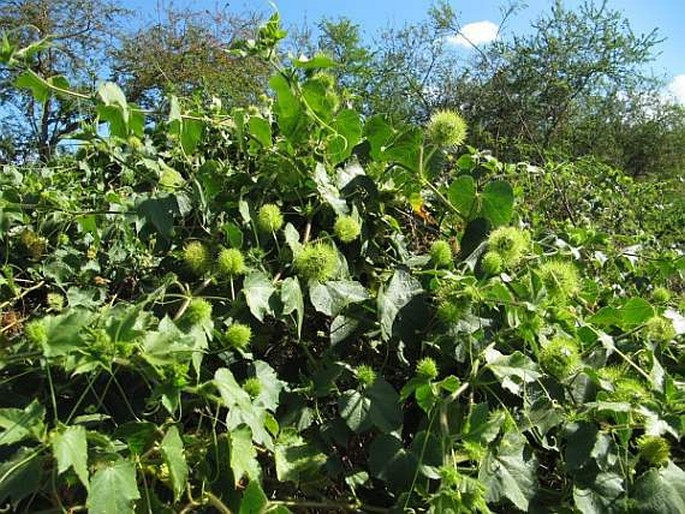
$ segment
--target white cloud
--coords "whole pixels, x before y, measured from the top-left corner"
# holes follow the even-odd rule
[[[499,28],[497,24],[487,20],[466,24],[462,28],[457,35],[447,37],[448,42],[457,45],[469,48],[474,45],[478,45],[490,42],[496,39]]]
[[[673,96],[678,103],[685,105],[685,74],[681,74],[675,76],[671,83],[669,84],[668,89],[669,93]]]

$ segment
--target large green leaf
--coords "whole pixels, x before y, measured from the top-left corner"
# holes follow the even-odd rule
[[[364,391],[365,396],[370,399],[370,418],[372,423],[383,432],[391,432],[401,427],[403,416],[399,400],[399,396],[393,387],[384,379],[378,378],[373,385]]]
[[[382,335],[387,339],[391,337],[393,325],[397,316],[401,309],[409,303],[412,299],[423,291],[421,284],[418,280],[411,276],[410,273],[402,269],[398,269],[394,274],[387,288],[380,287],[377,299],[379,317]]]
[[[240,506],[239,514],[263,514],[266,512],[266,508],[268,504],[268,500],[258,481],[254,480],[251,480],[245,490]]]
[[[270,278],[264,273],[260,271],[255,271],[247,276],[244,281],[243,291],[250,311],[261,323],[266,315],[273,315],[273,310],[270,301],[271,297],[276,290]]]
[[[135,465],[131,462],[121,460],[101,468],[93,476],[91,482],[91,489],[87,501],[88,513],[93,514],[129,514],[134,512],[133,501],[140,499],[140,494],[137,486]]]
[[[492,502],[499,502],[505,498],[512,502],[517,508],[523,511],[527,511],[531,500],[536,493],[537,487],[536,473],[537,469],[537,460],[532,452],[527,446],[526,437],[515,431],[510,431],[505,434],[497,447],[493,449],[489,449],[484,458],[480,463],[478,478],[487,487],[487,501]]]
[[[0,503],[4,503],[6,500],[11,499],[13,505],[17,505],[19,501],[34,493],[43,479],[43,461],[38,452],[33,449],[25,448],[20,448],[15,454],[0,463]]]
[[[331,128],[337,132],[328,136],[327,149],[327,155],[330,163],[335,165],[347,159],[351,154],[354,147],[359,143],[362,133],[362,124],[359,114],[354,110],[350,109],[346,109],[339,112],[331,123]]]
[[[64,356],[83,347],[83,340],[81,335],[81,331],[89,322],[91,317],[88,312],[81,310],[73,310],[59,316],[48,316],[42,319],[41,323],[45,326],[47,334],[47,339],[43,346],[44,356],[51,357]]]
[[[350,429],[357,433],[360,433],[367,430],[372,426],[370,414],[371,404],[371,400],[360,392],[355,390],[349,390],[342,393],[338,400],[338,406],[340,415]]]
[[[88,455],[88,448],[85,427],[77,425],[67,427],[63,432],[56,432],[52,439],[53,454],[58,463],[58,473],[62,474],[70,468],[73,468],[75,472],[85,487],[89,490]]]
[[[259,480],[261,471],[257,458],[257,453],[252,442],[252,433],[249,427],[243,425],[235,429],[230,432],[230,465],[233,472],[236,488],[244,476],[251,480]]]
[[[641,298],[631,298],[619,309],[621,320],[624,326],[631,326],[643,323],[645,322],[654,316],[654,309],[647,301]]]
[[[349,208],[344,198],[342,198],[340,192],[329,175],[325,168],[321,163],[317,163],[313,176],[314,181],[317,185],[317,189],[323,201],[329,204],[334,211],[339,215],[345,215],[349,213]]]
[[[10,445],[21,441],[28,438],[36,440],[41,440],[45,429],[44,425],[45,409],[35,398],[28,406],[23,409],[9,408],[0,409],[0,426],[3,430],[0,434],[0,446]]]
[[[289,481],[297,483],[306,482],[312,482],[320,480],[319,470],[325,463],[327,459],[325,455],[317,450],[313,444],[304,440],[294,429],[286,429],[279,436],[274,454],[277,477],[279,481]]]
[[[161,442],[160,449],[165,462],[169,470],[169,474],[174,492],[175,499],[178,500],[184,491],[188,477],[188,468],[185,457],[184,450],[184,446],[177,426],[171,426],[168,430]]]
[[[520,395],[525,384],[534,382],[539,379],[542,375],[539,371],[537,364],[528,357],[518,351],[508,355],[504,355],[493,348],[489,348],[485,353],[485,357],[488,367],[501,383],[502,387],[510,391],[514,394]]]
[[[509,222],[513,214],[514,195],[511,187],[507,182],[501,181],[494,181],[487,184],[482,193],[482,213],[484,217],[488,219],[493,226],[503,225]]]
[[[370,298],[368,292],[359,282],[348,280],[341,281],[328,281],[323,284],[319,283],[311,287],[309,293],[312,304],[317,311],[329,316],[336,316],[346,308],[350,304],[364,301]]]
[[[26,70],[17,77],[14,84],[17,88],[30,90],[33,97],[38,103],[45,103],[48,99],[50,95],[50,88],[44,79],[31,70]]]
[[[575,477],[573,492],[575,507],[584,514],[607,514],[618,511],[618,507],[615,501],[624,493],[623,482],[623,478],[618,474],[611,472],[602,472],[598,473],[586,472]]]
[[[639,477],[634,486],[632,496],[636,501],[639,508],[639,512],[645,514],[669,514],[685,512],[685,472],[671,461],[664,468],[652,468]]]
[[[468,218],[473,208],[474,203],[476,199],[476,185],[474,179],[469,175],[462,175],[452,182],[448,191],[448,198],[454,207],[466,218]]]
[[[270,78],[269,85],[276,94],[276,101],[274,107],[282,133],[290,140],[294,142],[298,140],[301,136],[302,130],[306,124],[306,117],[300,101],[294,94],[289,83],[287,78],[281,73],[277,73]]]
[[[296,312],[297,316],[297,323],[298,337],[301,337],[302,326],[304,319],[304,300],[299,280],[297,277],[288,277],[283,282],[281,286],[281,300],[283,304],[283,314],[286,315]],[[293,225],[287,225],[291,227]]]

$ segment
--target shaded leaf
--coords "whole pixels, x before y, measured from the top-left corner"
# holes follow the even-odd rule
[[[132,502],[140,498],[140,494],[137,486],[135,465],[131,462],[122,460],[97,470],[91,479],[91,489],[87,501],[88,513],[93,514],[128,514],[134,512]]]
[[[88,447],[86,437],[86,429],[82,426],[69,426],[62,432],[55,433],[52,442],[53,453],[58,465],[58,473],[61,474],[72,467],[84,486],[89,490],[89,476],[87,463],[88,455]]]

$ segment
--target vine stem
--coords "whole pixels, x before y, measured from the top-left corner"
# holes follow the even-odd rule
[[[187,297],[183,304],[175,316],[173,321],[178,321],[187,309],[193,297],[197,295],[202,292],[205,288],[209,286],[212,280],[211,278],[207,278],[204,282],[193,291],[191,295]]]
[[[232,514],[232,511],[216,496],[212,493],[207,490],[204,494],[210,505],[211,505],[218,510],[220,514]]]
[[[278,500],[270,502],[270,505],[279,505],[287,507],[300,508],[311,508],[334,509],[340,509],[353,512],[362,512],[385,513],[390,512],[386,508],[357,504],[347,504],[331,502],[301,501],[293,500]]]

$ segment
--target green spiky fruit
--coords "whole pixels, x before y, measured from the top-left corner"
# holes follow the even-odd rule
[[[324,282],[332,278],[335,274],[339,265],[337,251],[330,244],[319,242],[306,245],[295,258],[294,266],[298,274],[306,280],[315,280],[319,282]]]
[[[427,136],[429,141],[439,147],[455,147],[460,146],[465,142],[467,134],[467,126],[466,122],[458,112],[443,110],[434,113],[431,117],[427,126]]]
[[[574,373],[580,368],[582,363],[580,355],[578,343],[574,340],[562,337],[557,337],[548,343],[542,350],[540,357],[540,364],[547,373],[559,379],[565,379]]]
[[[488,251],[483,257],[481,263],[481,267],[483,271],[486,275],[491,276],[501,273],[503,266],[503,262],[502,258],[498,252],[492,251]]]
[[[225,339],[229,346],[233,348],[243,350],[249,346],[252,338],[252,331],[250,326],[240,323],[233,323],[227,330],[225,334]]]
[[[445,267],[449,265],[452,261],[453,256],[452,253],[452,249],[448,241],[441,240],[437,240],[432,243],[430,250],[430,256],[432,261],[436,266],[441,267]]]
[[[193,298],[190,302],[183,316],[184,320],[188,322],[190,325],[201,324],[205,323],[211,319],[212,315],[212,305],[206,300],[202,298]]]
[[[351,216],[340,216],[336,221],[334,228],[335,234],[339,240],[345,243],[351,242],[357,239],[361,232],[361,228],[359,222]]]
[[[436,294],[436,298],[438,303],[437,314],[438,318],[445,324],[454,324],[461,320],[469,311],[477,292],[473,287],[466,287],[458,281],[450,280],[446,280],[439,287]]]
[[[39,320],[35,320],[26,324],[24,330],[25,335],[28,340],[32,343],[38,345],[42,345],[46,344],[48,340],[47,331],[45,325]]]
[[[614,391],[608,395],[608,400],[619,402],[627,402],[635,405],[640,403],[650,397],[650,393],[643,383],[638,379],[626,376],[615,381],[614,386]]]
[[[58,293],[48,293],[46,298],[49,309],[60,312],[64,309],[64,300],[65,302],[64,296]]]
[[[496,229],[488,236],[488,247],[489,251],[497,253],[500,257],[502,261],[502,269],[513,269],[525,256],[529,249],[530,243],[530,236],[528,232],[512,226],[504,226]]]
[[[638,439],[639,457],[651,466],[660,467],[665,465],[668,463],[670,456],[670,444],[665,438],[658,436],[654,436],[644,435]]]
[[[33,260],[39,260],[46,250],[47,246],[46,240],[28,228],[22,232],[20,239],[21,243],[25,250]]]
[[[261,394],[262,390],[262,384],[260,380],[256,377],[249,377],[243,384],[242,388],[252,399],[256,398]]]
[[[229,249],[225,249],[221,250],[217,258],[217,269],[220,275],[230,278],[244,274],[246,270],[243,254],[240,250],[233,248]]]
[[[541,265],[538,271],[539,276],[547,292],[549,298],[556,301],[565,301],[576,294],[580,290],[578,274],[575,268],[571,263],[556,260],[546,262]]]
[[[648,340],[657,343],[665,343],[672,340],[676,337],[676,332],[671,320],[660,316],[656,316],[648,320],[643,329],[643,335]]]
[[[434,379],[438,376],[439,372],[438,367],[436,363],[433,359],[429,357],[425,357],[418,362],[416,366],[416,372],[417,376],[430,380]]]
[[[377,376],[375,370],[371,366],[365,365],[361,365],[356,368],[355,372],[358,380],[360,384],[364,387],[368,387],[372,385],[376,380]]]
[[[281,210],[276,204],[265,204],[260,209],[258,213],[257,223],[258,227],[262,232],[269,233],[278,231],[283,226],[284,220]]]
[[[198,241],[191,241],[184,246],[183,253],[183,259],[188,269],[196,275],[202,275],[209,269],[211,262],[210,253],[204,244]]]
[[[661,304],[668,303],[671,299],[671,292],[667,288],[663,287],[656,287],[652,293],[652,297],[655,302]]]

